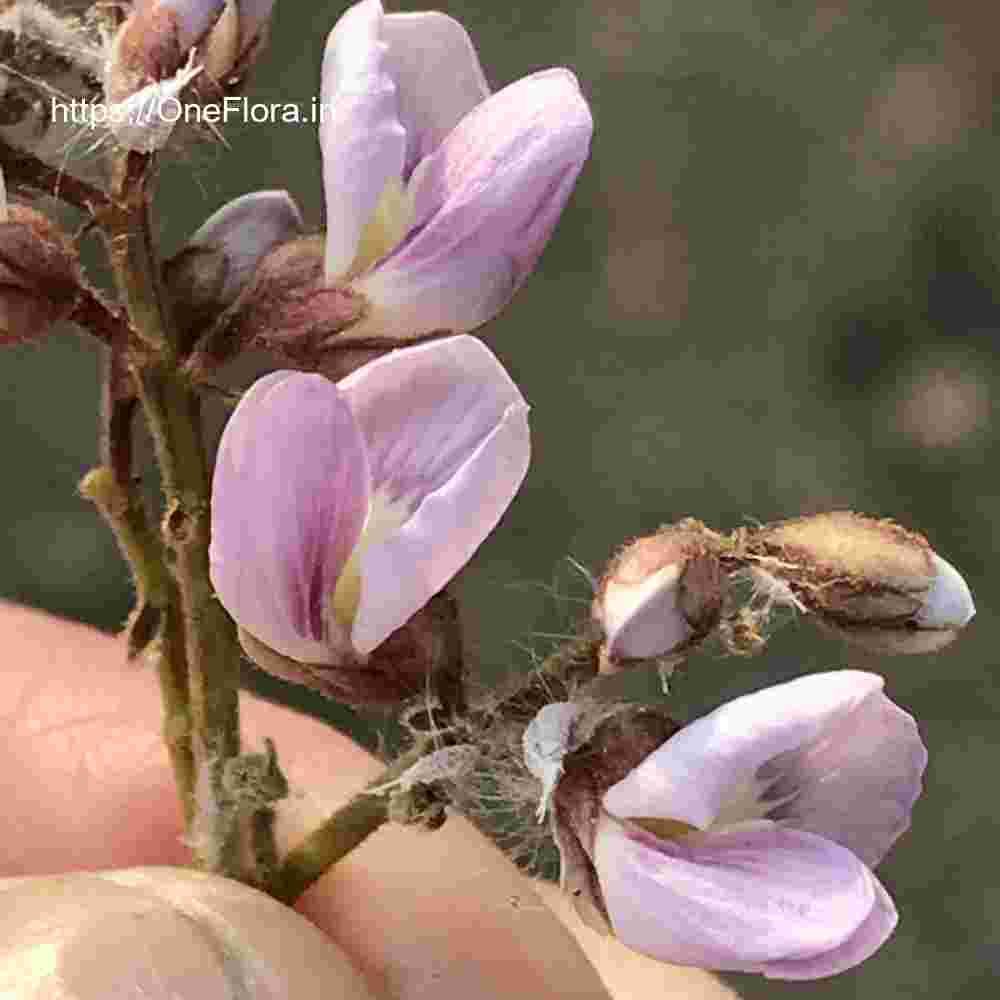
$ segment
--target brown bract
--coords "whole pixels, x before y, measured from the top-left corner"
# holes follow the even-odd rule
[[[322,237],[313,236],[291,241],[276,248],[263,259],[250,286],[236,305],[231,335],[242,345],[271,349],[290,362],[306,362],[322,353],[324,342],[364,316],[366,306],[364,298],[347,288],[325,285],[323,270],[324,246]]]

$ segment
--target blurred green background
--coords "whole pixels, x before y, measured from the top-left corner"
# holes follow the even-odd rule
[[[693,659],[676,695],[686,714],[700,713],[724,698],[805,672],[852,664],[884,673],[892,696],[918,718],[932,757],[911,830],[880,871],[902,912],[898,933],[878,955],[856,971],[815,984],[785,985],[733,976],[746,996],[994,997],[1000,965],[1000,880],[995,859],[1000,690],[995,681],[997,574],[988,572],[1000,548],[993,399],[1000,384],[1000,218],[1000,145],[993,122],[1000,67],[999,16],[979,0],[766,2],[759,0],[641,0],[483,3],[441,4],[467,25],[495,87],[549,64],[572,66],[592,104],[597,125],[592,159],[537,273],[505,314],[483,332],[533,404],[534,464],[520,497],[459,584],[469,635],[487,678],[525,669],[582,608],[587,593],[565,557],[597,570],[621,540],[689,514],[727,530],[740,524],[841,507],[892,517],[923,533],[970,581],[980,614],[959,643],[937,656],[873,660],[795,623],[778,632],[760,660],[723,659],[711,649]],[[96,353],[69,333],[44,344],[6,349],[0,374],[0,418],[7,427],[0,541],[0,595],[113,629],[128,613],[130,586],[107,531],[73,489],[95,455]],[[172,253],[211,210],[250,188],[287,187],[316,226],[322,205],[316,136],[308,126],[230,126],[228,144],[188,147],[162,172],[163,253]],[[249,91],[253,99],[307,102],[316,91],[324,39],[344,4],[278,0],[272,40]],[[288,688],[253,677],[270,696],[286,697]]]

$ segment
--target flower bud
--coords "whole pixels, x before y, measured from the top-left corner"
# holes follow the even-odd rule
[[[238,198],[226,204],[206,220],[181,251],[164,264],[164,278],[177,304],[178,322],[187,330],[201,329],[234,302],[251,280],[260,261],[276,246],[301,234],[304,224],[297,205],[286,191],[258,191]]]
[[[139,0],[113,40],[104,75],[105,98],[111,110],[109,125],[118,142],[128,149],[150,153],[165,145],[178,118],[175,103],[188,85],[204,70],[215,91],[239,82],[261,45],[274,0]]]
[[[341,949],[302,916],[264,894],[232,880],[181,868],[152,867],[43,877],[0,880],[0,995],[7,997],[63,997],[78,1000],[104,1000],[113,996],[177,998],[240,997],[250,1000],[346,1000],[370,998],[370,992]]]
[[[820,623],[877,652],[916,653],[932,651],[950,643],[976,613],[968,585],[954,567],[935,553],[925,538],[890,521],[841,511],[785,521],[763,528],[749,539],[747,549],[754,561],[753,575],[775,594],[815,615]]]
[[[72,309],[79,291],[79,276],[76,251],[68,239],[56,225],[39,212],[20,204],[4,205],[0,213],[0,344],[38,339],[48,333],[55,322],[66,317]]]
[[[140,0],[122,25],[113,41],[105,78],[105,97],[109,104],[117,104],[129,98],[148,85],[168,80],[181,70],[194,46],[208,31],[223,11],[225,0]]]
[[[719,619],[724,594],[725,580],[710,534],[697,522],[688,520],[633,542],[626,546],[611,563],[600,585],[592,607],[593,618],[603,627],[607,637],[601,672],[614,672],[621,668],[622,661],[650,659],[679,653],[696,645],[714,628]]]

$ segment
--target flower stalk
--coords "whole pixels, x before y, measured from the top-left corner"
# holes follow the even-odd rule
[[[420,741],[409,751],[397,759],[362,791],[334,813],[287,854],[273,882],[272,895],[280,901],[291,905],[330,868],[358,846],[390,819],[391,785],[418,760],[434,748],[430,741]]]

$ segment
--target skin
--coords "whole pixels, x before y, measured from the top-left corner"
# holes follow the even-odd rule
[[[657,964],[582,926],[556,889],[529,881],[463,819],[451,818],[440,831],[425,833],[401,827],[383,828],[308,891],[296,908],[343,948],[376,997],[507,998],[512,996],[597,998],[645,996],[736,997],[709,974]],[[0,876],[29,876],[73,871],[188,862],[167,760],[158,735],[159,703],[151,671],[126,664],[121,641],[80,625],[56,620],[38,612],[0,604],[3,665],[0,675],[0,791],[6,842],[0,854]],[[242,705],[246,746],[260,746],[264,735],[274,738],[293,790],[310,789],[294,796],[278,831],[286,844],[379,772],[380,764],[339,733],[305,717],[245,696]]]

